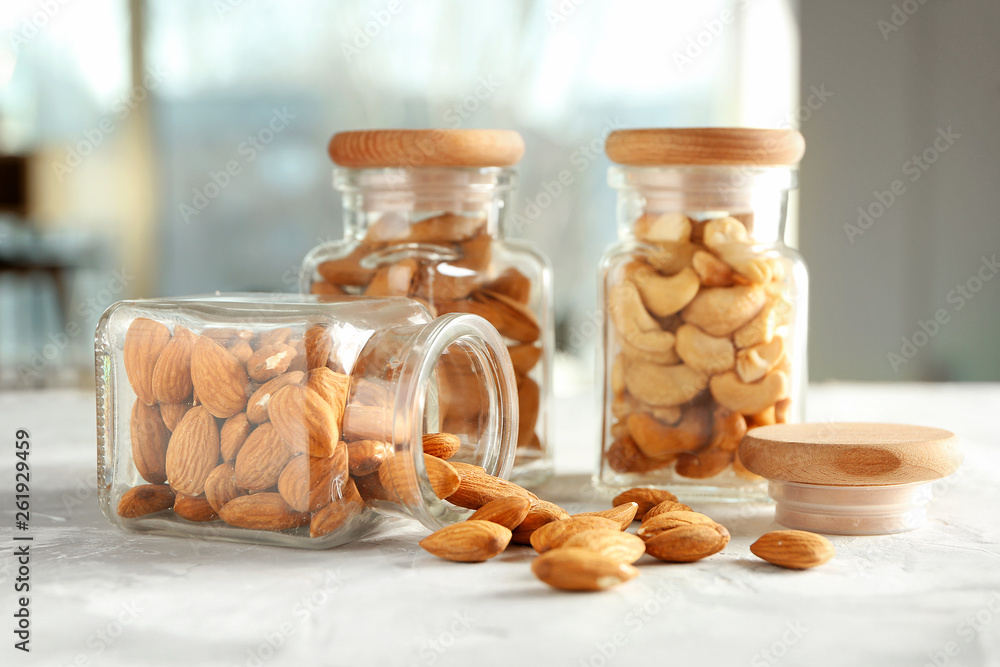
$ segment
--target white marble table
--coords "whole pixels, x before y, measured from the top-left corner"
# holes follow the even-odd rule
[[[357,544],[321,552],[237,545],[127,534],[108,525],[98,510],[94,486],[95,434],[93,397],[83,392],[0,393],[2,508],[0,515],[1,665],[472,665],[541,664],[601,667],[605,665],[1000,665],[1000,385],[823,385],[810,389],[810,419],[905,421],[949,428],[962,436],[967,463],[955,477],[938,484],[929,524],[916,532],[890,537],[832,538],[839,553],[833,562],[808,572],[781,571],[750,556],[747,545],[774,525],[771,507],[742,513],[725,506],[702,507],[730,528],[734,539],[723,553],[691,565],[644,564],[640,578],[603,595],[564,594],[547,589],[529,573],[530,550],[517,548],[484,565],[452,564],[427,555],[415,543],[426,531],[403,521]],[[588,475],[595,456],[592,397],[558,401],[556,454],[559,477],[540,492],[574,511],[603,508],[588,492]],[[13,438],[17,427],[32,430],[31,654],[13,650],[16,570],[13,555]]]

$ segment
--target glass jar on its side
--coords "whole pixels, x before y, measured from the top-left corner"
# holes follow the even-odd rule
[[[515,183],[514,165],[523,154],[523,142],[516,132],[489,130],[383,130],[337,133],[330,142],[330,153],[335,163],[334,187],[342,193],[344,238],[315,247],[303,261],[300,286],[304,293],[410,297],[424,303],[433,314],[468,313],[478,314],[496,327],[508,346],[517,379],[520,425],[512,478],[522,484],[539,484],[551,475],[552,465],[549,450],[549,410],[554,333],[551,271],[548,259],[531,244],[506,238],[505,221]],[[444,428],[453,420],[466,420],[477,407],[465,401],[467,379],[459,369],[442,369],[442,401],[446,406]]]
[[[736,451],[748,427],[801,420],[806,379],[807,273],[800,255],[783,244],[788,192],[796,186],[796,164],[805,146],[795,131],[725,129],[619,131],[608,137],[607,152],[619,164],[609,171],[609,184],[618,190],[618,243],[605,254],[601,266],[600,299],[606,315],[600,365],[603,421],[601,456],[597,482],[605,487],[668,486],[683,498],[724,500],[767,499],[762,479],[746,470]]]
[[[444,499],[458,488],[456,466],[472,463],[499,477],[508,474],[513,460],[517,421],[514,372],[502,340],[493,327],[477,316],[457,313],[433,319],[423,306],[409,299],[345,299],[326,303],[317,298],[259,294],[119,302],[103,314],[96,335],[99,502],[108,521],[126,530],[311,548],[328,548],[366,535],[386,513],[415,518],[432,530],[466,517],[470,512]],[[476,414],[450,424],[454,433],[442,434],[441,365],[462,369],[468,379],[466,400],[480,407]],[[425,436],[436,445],[425,452]]]

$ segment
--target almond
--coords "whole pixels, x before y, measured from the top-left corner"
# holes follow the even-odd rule
[[[345,484],[348,477],[348,468],[346,446],[341,442],[332,457],[311,457],[304,454],[297,456],[287,463],[278,480],[278,491],[291,507],[299,511],[314,511],[330,503],[339,487]]]
[[[270,488],[276,484],[282,471],[294,453],[281,438],[272,423],[265,423],[253,430],[235,458],[236,483],[239,487],[250,490],[262,490]]]
[[[353,480],[348,478],[345,484],[339,489],[341,493],[340,497],[333,499],[330,503],[313,513],[310,523],[310,536],[315,538],[332,533],[348,523],[353,518],[361,515],[365,509],[365,505]]]
[[[762,536],[749,547],[752,553],[765,561],[784,568],[801,570],[811,568],[826,563],[834,557],[835,549],[831,542],[823,536],[804,531],[794,530],[781,530],[770,532]]]
[[[578,591],[602,591],[638,576],[639,572],[633,565],[619,562],[599,553],[580,548],[561,548],[546,553],[533,560],[532,571],[536,577],[548,585],[561,590]]]
[[[271,344],[260,347],[250,358],[247,362],[247,374],[256,382],[267,382],[282,374],[287,370],[295,355],[295,348],[286,344]]]
[[[511,540],[511,530],[494,522],[475,520],[456,523],[438,530],[422,540],[419,544],[428,552],[443,559],[462,562],[482,562],[502,553]]]
[[[293,333],[292,329],[288,327],[282,327],[261,332],[258,336],[256,348],[261,349],[266,347],[280,345],[288,343]]]
[[[173,510],[176,514],[189,521],[196,522],[205,522],[212,521],[218,518],[216,511],[206,499],[205,495],[195,496],[190,496],[183,494],[176,494],[175,500],[173,506]]]
[[[453,466],[446,461],[424,453],[424,463],[427,477],[435,494],[440,498],[447,498],[457,491],[461,483],[459,475]]]
[[[532,506],[524,520],[514,529],[512,539],[516,544],[530,545],[530,539],[532,534],[543,525],[570,517],[564,509],[553,503],[539,500]]]
[[[638,508],[638,503],[634,502],[628,502],[617,506],[611,509],[597,512],[588,512],[576,514],[572,516],[597,516],[611,519],[619,523],[622,531],[627,529],[635,518]]]
[[[367,475],[378,470],[386,456],[389,446],[383,442],[375,440],[360,440],[345,444],[348,450],[350,473],[356,476],[362,476]]]
[[[451,458],[457,453],[461,446],[461,440],[455,435],[448,433],[431,433],[423,435],[423,452],[437,458],[446,460]]]
[[[216,417],[227,418],[246,409],[250,386],[249,379],[243,366],[229,351],[207,337],[201,336],[196,343],[192,356],[191,372],[194,390],[203,405]]]
[[[170,435],[161,417],[160,410],[157,406],[149,406],[136,398],[132,411],[130,421],[131,444],[133,464],[143,479],[153,484],[163,484],[167,479],[165,458]]]
[[[324,367],[310,370],[307,377],[307,386],[314,391],[332,408],[339,433],[342,427],[344,414],[346,407],[350,382],[349,376],[333,371],[328,368]]]
[[[354,480],[359,493],[366,503],[370,504],[374,501],[387,501],[395,503],[399,502],[398,498],[391,491],[387,490],[382,486],[378,472],[374,472],[363,476],[355,477]]]
[[[184,403],[160,403],[159,407],[161,416],[167,429],[171,431],[175,430],[183,417],[192,406],[189,401]]]
[[[531,371],[537,364],[541,356],[541,347],[531,344],[521,344],[508,347],[508,349],[516,375],[525,375]]]
[[[665,501],[648,510],[645,515],[641,517],[642,523],[644,523],[658,515],[666,512],[685,511],[689,512],[693,511],[692,508],[685,504],[674,501]]]
[[[599,529],[620,530],[619,522],[602,517],[587,516],[585,517],[572,517],[555,521],[544,525],[539,528],[531,535],[530,542],[532,547],[539,553],[543,553],[547,551],[561,547],[566,540],[573,535],[586,530]]]
[[[473,299],[486,306],[492,311],[491,316],[486,318],[494,325],[503,336],[521,343],[532,343],[540,338],[540,327],[536,316],[527,306],[503,294],[481,289],[473,293]]]
[[[241,528],[276,531],[291,529],[308,524],[311,516],[304,512],[297,512],[290,507],[278,493],[263,492],[238,497],[231,500],[223,506],[219,512],[219,517],[228,524]]]
[[[638,503],[637,516],[643,517],[653,506],[665,501],[677,501],[677,497],[668,491],[651,488],[633,488],[622,493],[615,497],[612,502],[613,506],[617,506],[629,502],[634,502]]]
[[[211,472],[206,480],[205,489],[205,498],[216,513],[232,499],[245,494],[236,484],[235,467],[232,463],[227,462],[219,465]]]
[[[671,562],[692,562],[719,552],[728,544],[730,537],[726,528],[718,524],[696,523],[677,527],[658,534],[645,540],[646,553],[660,560]]]
[[[329,327],[324,324],[315,324],[307,330],[304,336],[304,340],[306,353],[307,367],[311,369],[327,366],[333,346],[331,333]]]
[[[630,533],[606,529],[593,529],[580,532],[573,535],[565,541],[560,549],[575,548],[581,548],[600,554],[620,563],[632,564],[640,558],[645,552],[645,545],[642,539]]]
[[[705,524],[710,525],[716,523],[713,519],[703,514],[691,511],[681,511],[679,512],[664,512],[642,523],[636,534],[642,538],[647,539],[666,531],[682,526],[694,524]]]
[[[117,507],[118,514],[124,518],[135,518],[149,514],[170,509],[174,502],[175,495],[169,486],[158,484],[149,484],[134,487],[126,491],[122,496]]]
[[[478,509],[490,501],[509,496],[517,496],[538,500],[534,494],[512,482],[490,475],[481,467],[464,463],[454,462],[450,464],[460,476],[460,483],[458,489],[445,499],[454,504],[469,509]]]
[[[192,353],[198,337],[189,330],[176,324],[173,336],[162,350],[155,365],[152,378],[152,389],[155,396],[160,403],[181,403],[186,401],[192,396],[191,361]]]
[[[300,371],[290,371],[272,379],[259,387],[251,396],[247,404],[246,416],[251,423],[258,424],[269,420],[267,406],[273,394],[283,387],[289,384],[301,384],[306,374]]]
[[[223,461],[233,462],[251,432],[251,425],[248,420],[248,413],[241,412],[227,419],[221,428],[220,437],[220,447]]]
[[[159,356],[168,343],[171,337],[170,331],[165,325],[147,318],[136,318],[130,325],[126,333],[124,343],[124,366],[129,382],[137,397],[145,404],[152,405],[156,403],[156,397],[153,388],[153,374]]]
[[[379,480],[383,488],[397,495],[400,502],[408,504],[419,502],[420,498],[417,485],[417,473],[412,459],[403,455],[395,455],[387,458],[379,469]],[[459,488],[460,480],[458,473],[449,463],[427,454],[423,454],[426,475],[433,491],[440,498],[447,498]]]
[[[332,455],[336,444],[339,440],[339,431],[337,413],[315,390],[305,386],[290,384],[276,391],[268,403],[268,413],[271,421],[280,436],[294,451],[320,457]]]
[[[166,454],[166,472],[171,487],[176,491],[195,496],[203,493],[208,475],[218,465],[220,454],[220,442],[219,431],[214,419],[205,406],[197,406],[188,411],[170,438]]]
[[[532,503],[530,499],[518,496],[511,496],[494,500],[484,505],[470,516],[468,520],[477,520],[490,521],[506,527],[512,531],[524,521],[532,507]]]
[[[244,366],[247,365],[254,353],[254,350],[248,342],[244,340],[237,340],[225,346],[228,351]]]

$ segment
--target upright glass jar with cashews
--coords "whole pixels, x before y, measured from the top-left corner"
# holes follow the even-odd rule
[[[609,183],[618,190],[618,243],[605,254],[601,266],[600,300],[606,314],[600,364],[603,414],[602,444],[597,484],[613,487],[669,484],[681,497],[727,500],[766,499],[761,478],[743,468],[736,449],[749,427],[800,420],[806,373],[805,355],[807,274],[799,254],[783,244],[788,192],[796,186],[796,166],[805,144],[797,131],[730,128],[621,130],[609,136],[606,153],[617,164],[609,171]]]

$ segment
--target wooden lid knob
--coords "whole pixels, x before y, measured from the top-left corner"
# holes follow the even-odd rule
[[[838,486],[876,486],[932,481],[955,472],[961,463],[962,456],[957,438],[953,433],[942,429],[908,425],[873,423],[804,423],[800,424],[783,424],[754,428],[747,433],[739,449],[740,460],[749,470],[770,480]]]
[[[805,152],[805,141],[797,130],[741,128],[674,128],[670,129],[634,129],[611,132],[606,142],[606,153],[611,160],[620,164],[638,166],[694,165],[725,165],[772,166],[797,164]]]
[[[468,130],[450,129],[400,130],[343,131],[334,135],[329,144],[329,154],[337,165],[354,168],[444,167],[500,167],[513,165],[520,161],[524,152],[524,142],[519,132],[504,130]]]

